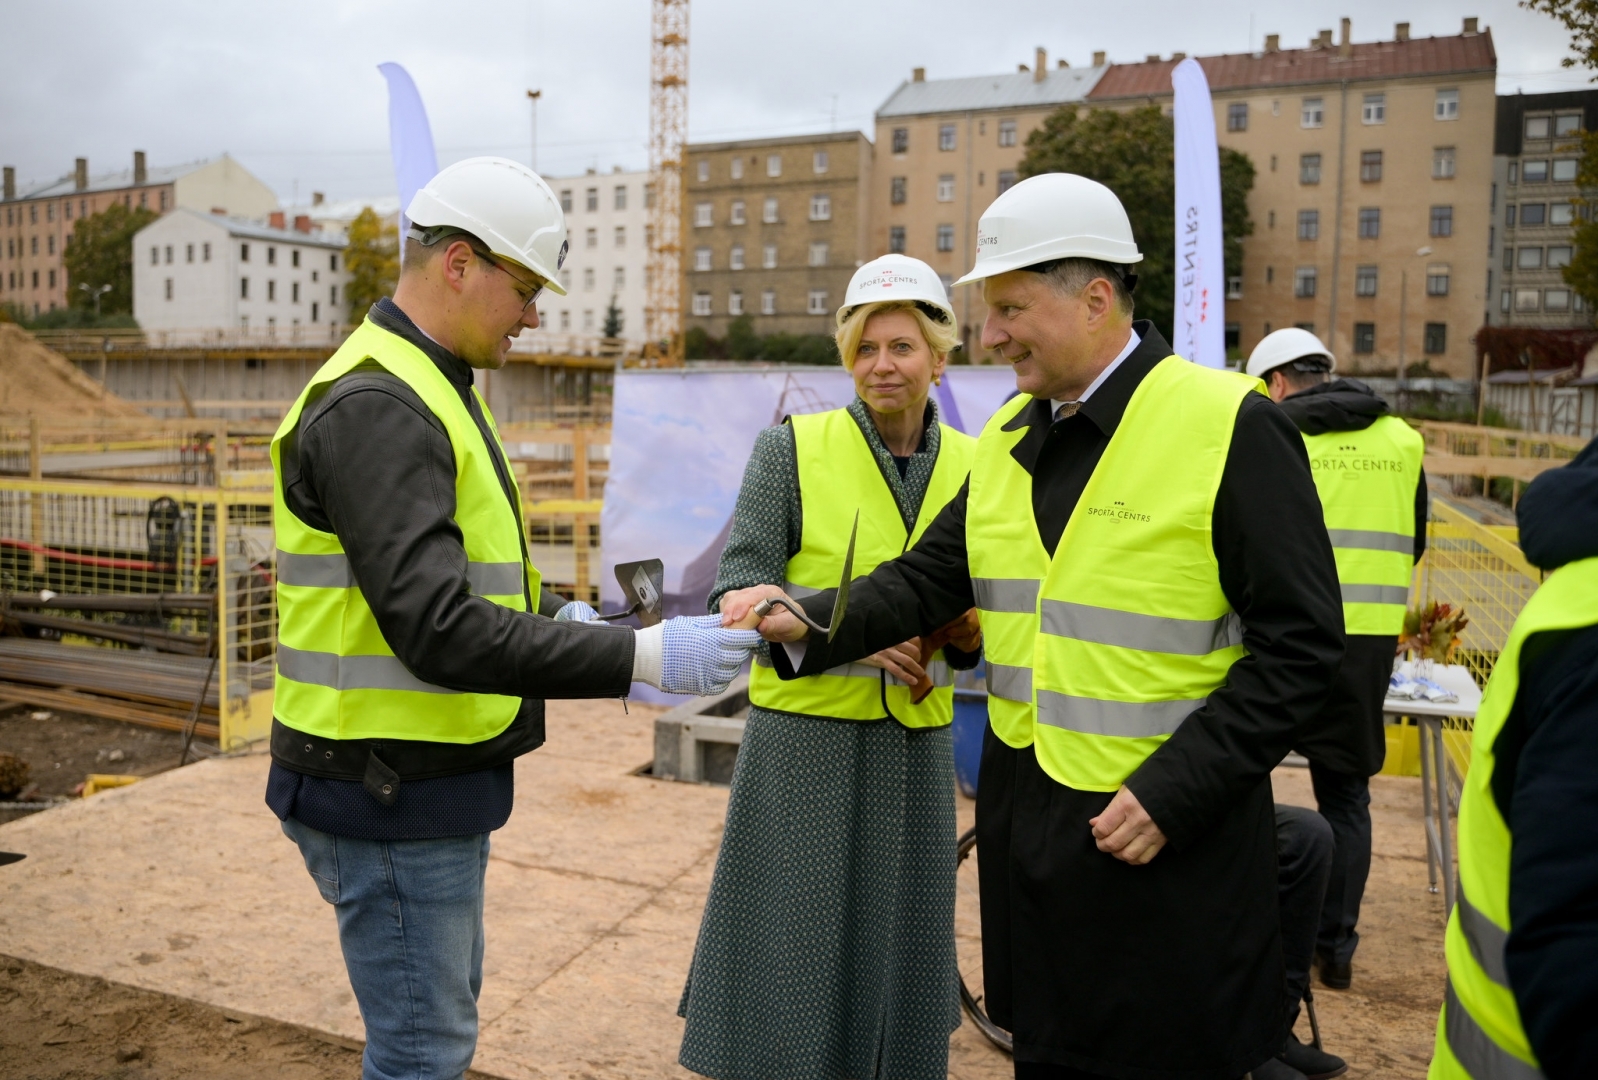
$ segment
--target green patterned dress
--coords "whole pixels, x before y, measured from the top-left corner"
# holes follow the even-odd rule
[[[733,777],[724,837],[679,1013],[687,1020],[679,1062],[697,1074],[729,1080],[945,1080],[950,1032],[960,1023],[953,932],[955,861],[954,782],[950,728],[910,730],[891,720],[866,723],[801,715],[752,707]],[[780,425],[761,432],[746,468],[731,532],[708,605],[713,613],[726,591],[764,583],[780,584],[801,537],[801,505],[791,427]],[[915,521],[935,463],[939,442],[935,405],[928,403],[926,432],[903,477],[858,398],[848,408],[859,424],[907,521]],[[968,666],[977,659],[951,656],[951,662]]]

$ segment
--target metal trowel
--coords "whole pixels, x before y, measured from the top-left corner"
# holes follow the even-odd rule
[[[774,607],[783,607],[792,613],[812,631],[825,636],[828,643],[832,641],[845,615],[852,573],[853,559],[858,529],[859,510],[857,510],[852,527],[842,571],[829,624],[824,626],[813,620],[800,605],[784,597],[764,599],[752,609],[754,614],[762,618],[768,615]]]
[[[664,568],[661,559],[649,559],[635,562],[620,563],[615,566],[616,579],[629,606],[621,612],[600,616],[598,621],[610,622],[637,615],[641,624],[646,627],[662,622]]]

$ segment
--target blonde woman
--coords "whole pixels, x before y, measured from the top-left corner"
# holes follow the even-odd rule
[[[853,664],[802,680],[780,681],[762,651],[751,676],[751,711],[734,775],[724,837],[680,1011],[687,1023],[679,1061],[692,1071],[721,1080],[944,1079],[950,1030],[959,1023],[953,931],[955,888],[951,667],[974,666],[981,640],[972,619],[954,630],[953,643],[925,658],[917,638]],[[762,432],[750,457],[710,605],[732,590],[771,584],[796,595],[837,585],[856,509],[860,514],[853,573],[862,575],[911,546],[965,481],[976,441],[940,423],[931,394],[958,339],[955,318],[938,275],[921,261],[891,254],[861,267],[854,276],[836,320],[838,349],[858,393],[848,408],[795,417]]]

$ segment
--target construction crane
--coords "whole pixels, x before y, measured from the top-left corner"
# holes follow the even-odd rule
[[[648,253],[645,316],[647,341],[646,356],[662,366],[680,366],[683,362],[681,221],[684,149],[687,130],[687,97],[689,0],[652,0],[651,82],[649,167],[652,196],[649,217],[651,240]]]

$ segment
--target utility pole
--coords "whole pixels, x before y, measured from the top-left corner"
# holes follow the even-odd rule
[[[530,153],[530,166],[535,173],[537,172],[537,117],[538,103],[541,96],[542,90],[527,89],[526,94],[531,106],[531,130]]]

